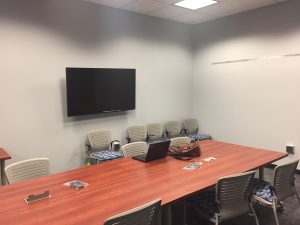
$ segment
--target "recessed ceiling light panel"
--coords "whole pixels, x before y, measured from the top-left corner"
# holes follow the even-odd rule
[[[184,0],[179,2],[174,4],[174,5],[190,9],[195,10],[201,8],[217,3],[217,1],[215,0]]]

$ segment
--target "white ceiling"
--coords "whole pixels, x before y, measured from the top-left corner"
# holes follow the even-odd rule
[[[138,13],[162,18],[181,22],[191,24],[196,24],[235,14],[270,5],[287,0],[217,0],[218,3],[196,10],[191,10],[172,5],[182,0],[85,0],[83,1],[91,2],[95,3]]]

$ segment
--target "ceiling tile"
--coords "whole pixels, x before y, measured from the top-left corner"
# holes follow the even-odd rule
[[[181,7],[170,5],[168,6],[163,8],[155,11],[148,15],[155,16],[163,18],[170,18],[175,17],[179,15],[191,12],[192,11]]]
[[[127,10],[136,12],[141,13],[149,13],[156,10],[164,7],[168,5],[165,3],[149,0],[139,0],[134,2],[133,2],[126,5],[120,8]]]
[[[254,1],[254,2],[248,2],[247,4],[237,7],[233,7],[233,8],[226,11],[223,11],[223,13],[220,13],[216,16],[219,17],[223,17],[231,15],[233,15],[248,11],[263,7],[269,5],[270,5],[270,2],[271,1],[273,1],[271,4],[272,4],[274,4],[274,1],[273,0],[269,0],[266,1],[260,0],[259,4],[255,3],[255,0]]]
[[[262,7],[282,2],[288,0],[217,0],[218,3],[196,10],[191,10],[176,6],[172,5],[182,0],[82,0],[84,1],[91,2],[112,7],[119,8],[126,10],[157,17],[166,18],[164,19],[174,20],[186,23],[195,24],[200,23],[219,18],[240,13]]]
[[[118,8],[123,6],[131,2],[138,1],[136,0],[85,0],[83,1],[91,2],[104,5]]]
[[[274,4],[274,0],[253,0],[249,1],[241,0],[221,0],[223,1],[219,1],[217,4],[211,5],[197,10],[195,11],[202,12],[208,14],[213,15],[217,17],[222,17],[246,11],[264,6],[272,4]]]
[[[170,4],[168,5],[173,4],[181,1],[183,0],[153,0],[156,1],[168,4]]]
[[[214,4],[197,10],[195,11],[200,12],[212,15],[219,16],[225,14],[230,11],[241,7],[241,6],[245,5],[245,1],[243,0],[225,0],[221,1],[216,4]]]

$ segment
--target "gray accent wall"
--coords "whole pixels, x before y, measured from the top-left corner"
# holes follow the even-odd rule
[[[2,0],[0,4],[0,98],[1,105],[0,116],[0,146],[4,148],[11,154],[12,158],[8,163],[35,157],[49,157],[51,164],[51,172],[57,172],[79,167],[84,164],[85,147],[84,143],[87,132],[93,130],[111,130],[113,139],[118,139],[125,143],[126,127],[133,125],[142,125],[153,122],[159,122],[163,123],[169,120],[181,120],[192,115],[190,93],[192,78],[191,27],[187,25],[101,6],[78,0]],[[65,67],[78,67],[123,68],[136,68],[136,110],[119,113],[102,114],[75,118],[67,118],[66,105]]]

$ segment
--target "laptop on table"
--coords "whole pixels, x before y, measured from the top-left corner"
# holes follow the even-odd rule
[[[170,139],[169,141],[159,142],[151,144],[150,145],[146,154],[144,154],[131,157],[136,160],[144,162],[148,162],[166,157],[167,155],[170,143]]]

